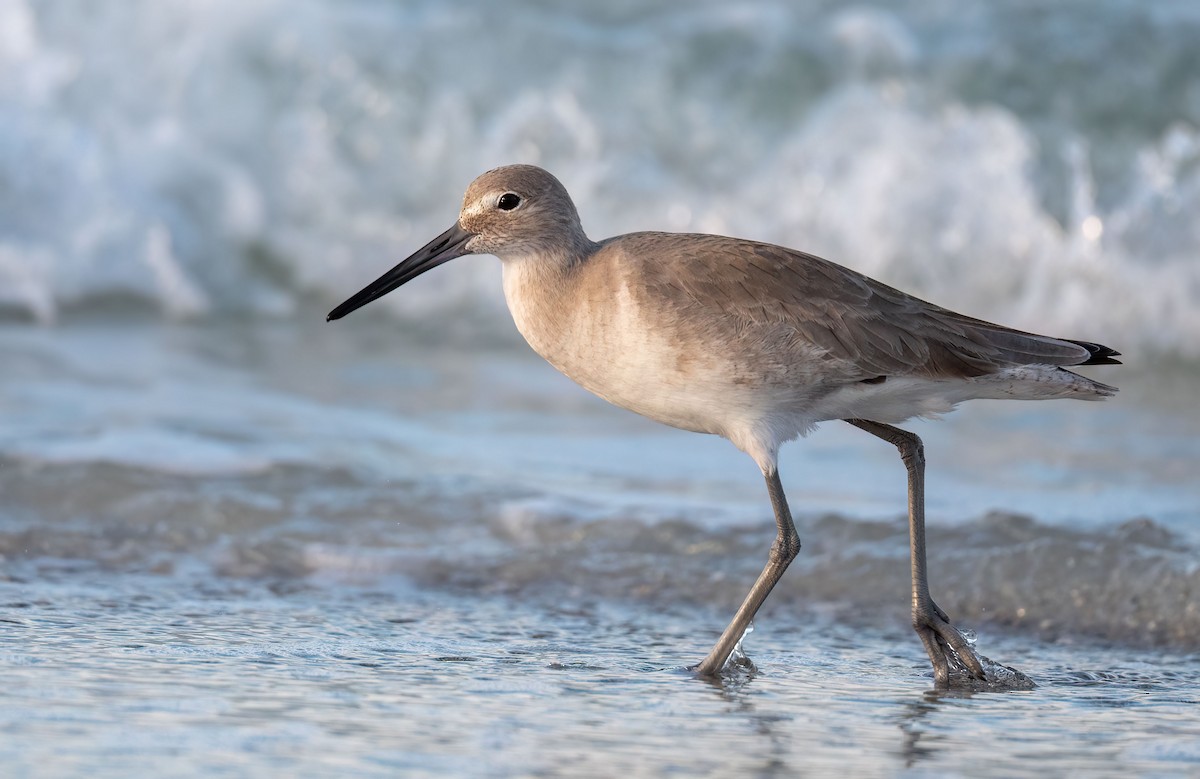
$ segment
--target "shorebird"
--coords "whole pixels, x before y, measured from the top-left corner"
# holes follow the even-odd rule
[[[719,676],[763,602],[801,547],[776,466],[779,447],[825,421],[842,420],[897,447],[907,469],[912,589],[912,623],[931,661],[936,685],[948,686],[952,654],[976,678],[985,679],[982,663],[930,594],[926,569],[923,444],[917,435],[892,425],[914,417],[935,417],[970,399],[1104,399],[1118,390],[1067,370],[1069,366],[1119,364],[1115,350],[1095,343],[1033,334],[982,321],[930,304],[840,265],[797,250],[716,235],[640,232],[594,242],[586,236],[570,194],[553,175],[533,165],[511,165],[482,173],[467,189],[457,222],[445,232],[333,310],[326,319],[336,320],[445,262],[467,254],[493,254],[502,262],[504,295],[518,330],[537,353],[575,382],[609,402],[676,428],[723,436],[755,460],[765,479],[778,531],[764,569],[711,651],[693,670],[703,676]]]

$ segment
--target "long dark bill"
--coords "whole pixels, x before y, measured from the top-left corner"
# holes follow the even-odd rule
[[[372,301],[388,293],[429,270],[448,261],[467,254],[465,244],[474,235],[464,230],[456,224],[356,294],[338,306],[328,314],[327,321],[337,320]]]

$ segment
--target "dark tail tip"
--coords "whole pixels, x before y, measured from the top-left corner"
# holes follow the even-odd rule
[[[1095,343],[1066,339],[1071,343],[1075,344],[1084,348],[1088,351],[1089,355],[1088,359],[1078,365],[1100,365],[1123,364],[1114,357],[1120,356],[1120,352],[1103,345]]]

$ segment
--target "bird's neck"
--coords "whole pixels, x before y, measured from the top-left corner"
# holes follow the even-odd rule
[[[527,245],[512,253],[498,253],[503,267],[505,293],[511,305],[513,294],[526,298],[556,297],[577,277],[599,247],[579,230],[555,241],[549,245]]]
[[[535,255],[502,258],[504,294],[511,314],[518,329],[532,348],[553,364],[558,364],[560,351],[568,334],[572,329],[580,301],[576,289],[589,264],[591,251],[560,251],[542,252]]]

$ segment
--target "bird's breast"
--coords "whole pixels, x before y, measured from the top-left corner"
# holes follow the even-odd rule
[[[726,435],[732,417],[747,413],[738,397],[753,399],[746,380],[736,376],[731,363],[700,344],[688,342],[662,319],[661,312],[647,311],[628,283],[620,278],[589,276],[573,279],[546,279],[529,265],[506,263],[504,269],[504,293],[516,326],[532,348],[566,376],[607,401],[660,422],[688,430]]]

